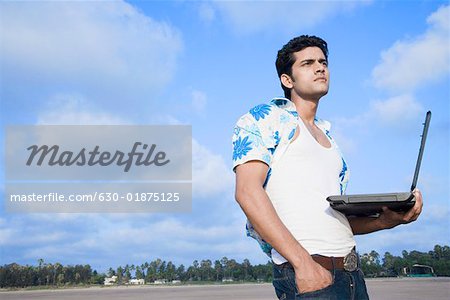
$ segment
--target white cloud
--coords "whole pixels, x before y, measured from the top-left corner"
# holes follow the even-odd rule
[[[430,251],[434,245],[439,244],[443,245],[449,243],[449,228],[439,228],[439,226],[433,225],[433,226],[422,223],[421,225],[417,224],[413,224],[401,225],[394,229],[381,231],[357,237],[357,244],[360,253],[366,253],[372,250],[380,251],[380,249],[384,249],[384,251],[391,251],[387,249],[407,250]]]
[[[223,158],[219,155],[213,153],[208,149],[200,144],[195,140],[192,141],[193,161],[193,197],[202,197],[200,198],[210,197],[224,192],[228,192],[232,190],[233,182],[233,174],[229,167],[226,164]]]
[[[427,22],[429,26],[428,30],[423,34],[414,38],[399,40],[390,48],[381,53],[381,62],[372,70],[372,80],[375,86],[393,91],[410,91],[424,84],[441,80],[447,77],[450,72],[450,6],[443,6],[427,18]]]
[[[6,245],[10,243],[13,240],[15,231],[14,230],[13,228],[0,228],[0,246]]]
[[[445,195],[443,196],[438,196],[444,198],[441,200],[448,199],[447,203],[450,205],[450,191],[449,186],[448,177],[443,176],[439,176],[433,173],[429,173],[425,171],[421,174],[420,179],[420,187],[423,192],[432,192],[433,196],[438,195]],[[447,135],[447,139],[450,136],[450,135]]]
[[[368,116],[372,117],[386,125],[394,125],[399,122],[404,124],[418,119],[421,115],[423,111],[423,107],[415,100],[413,96],[408,94],[397,96],[389,98],[383,101],[378,100],[371,103],[371,110]]]
[[[60,94],[52,97],[48,104],[49,108],[47,111],[43,111],[38,115],[37,122],[38,125],[110,125],[129,124],[129,122],[117,116],[103,112],[95,112],[94,110],[82,96],[70,94]]]
[[[350,118],[338,118],[334,123],[338,132],[345,132],[345,128],[358,128],[362,130],[374,128],[376,126],[381,126],[388,127],[392,129],[399,129],[403,130],[409,128],[415,124],[422,116],[424,109],[421,104],[417,101],[413,95],[409,94],[401,94],[403,95],[396,96],[381,100],[375,100],[371,102],[368,111]],[[348,145],[350,149],[354,150],[355,143],[351,141],[345,141]]]
[[[421,217],[426,221],[431,222],[435,222],[439,223],[440,222],[444,223],[447,222],[449,226],[450,224],[450,208],[449,203],[445,204],[444,203],[436,204],[430,204],[424,203],[423,217],[422,215]]]
[[[9,228],[2,231],[10,232],[9,240],[0,241],[0,245],[8,245],[31,246],[41,244],[50,244],[55,242],[59,243],[62,239],[63,240],[67,237],[67,233],[63,231],[53,232],[48,232],[45,234],[38,234],[28,235],[24,236],[22,230]]]
[[[241,217],[237,218],[233,216],[226,221],[206,226],[190,221],[184,221],[172,216],[161,218],[150,216],[144,218],[139,214],[129,214],[127,218],[119,219],[112,215],[98,214],[93,217],[91,214],[79,214],[77,218],[73,221],[56,218],[46,218],[44,223],[32,215],[26,215],[20,218],[13,218],[5,228],[0,228],[0,244],[8,253],[7,260],[10,256],[19,261],[23,259],[34,260],[42,257],[47,261],[58,261],[72,264],[80,261],[92,264],[99,261],[104,267],[119,264],[148,261],[160,257],[167,260],[179,260],[178,263],[189,263],[194,259],[200,259],[204,257],[218,259],[223,256],[245,255],[249,253],[248,248],[254,246],[244,238],[244,224]],[[10,250],[18,246],[21,251],[13,255]],[[102,253],[101,257],[96,254]]]
[[[226,164],[222,156],[215,154],[194,139],[192,141],[192,168],[193,198],[199,197],[202,198],[216,196],[224,192],[231,192],[233,185],[233,173]],[[38,125],[110,125],[131,124],[131,122],[112,114],[101,112],[97,112],[81,97],[77,95],[56,95],[50,103],[51,109],[43,112],[38,117]],[[206,96],[201,92],[197,91],[193,91],[193,106],[195,101],[199,102],[198,105],[203,107]],[[157,120],[164,124],[181,124],[178,120],[169,116]]]
[[[184,122],[183,122],[179,119],[171,114],[166,114],[162,113],[158,113],[147,118],[146,122],[149,123],[153,124],[166,125],[189,125],[188,123]]]
[[[193,90],[191,93],[192,103],[192,107],[194,111],[201,114],[202,113],[203,113],[206,107],[207,103],[207,97],[205,93],[201,91],[197,90]]]
[[[356,7],[370,3],[372,1],[343,1],[318,1],[314,2],[310,1],[215,1],[214,4],[218,11],[222,14],[226,21],[230,23],[235,31],[241,34],[246,34],[263,31],[273,30],[291,33],[315,26],[339,13],[354,9]]]
[[[168,244],[176,240],[186,240],[194,242],[204,241],[205,242],[210,242],[214,240],[220,240],[233,238],[233,236],[236,236],[236,232],[242,230],[242,224],[217,224],[206,227],[184,223],[174,218],[169,218],[162,220],[147,224],[143,226],[136,226],[129,223],[123,222],[122,226],[113,232],[107,231],[100,233],[105,236],[105,239],[114,240],[118,243],[129,241],[129,237],[132,236],[140,237],[139,239],[135,239],[132,243],[136,245],[149,245],[157,241],[167,240]],[[150,232],[153,234],[145,234]]]
[[[2,80],[5,85],[24,85],[23,78],[27,79],[26,85],[34,83],[33,88],[44,90],[69,87],[78,92],[91,93],[90,101],[95,101],[109,108],[117,107],[123,111],[134,104],[133,101],[145,101],[148,106],[148,99],[166,85],[174,75],[177,57],[183,47],[180,32],[168,24],[158,22],[143,14],[131,5],[122,1],[98,1],[30,2],[1,2],[0,50],[1,54],[0,62],[4,76]]]

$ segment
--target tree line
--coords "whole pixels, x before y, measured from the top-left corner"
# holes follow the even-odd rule
[[[238,263],[235,259],[230,259],[224,257],[213,262],[209,259],[199,261],[195,259],[191,266],[186,267],[182,264],[178,266],[174,265],[171,261],[167,262],[161,259],[157,259],[149,263],[145,263],[140,265],[130,265],[120,266],[116,269],[110,268],[107,273],[107,277],[118,276],[118,284],[126,282],[131,278],[143,279],[147,282],[153,282],[157,280],[163,280],[170,283],[174,280],[178,280],[182,282],[213,282],[226,280],[241,281],[267,281],[271,280],[272,274],[272,268],[270,263],[257,265],[253,266],[248,259],[244,259],[242,263]]]
[[[0,288],[11,287],[49,286],[79,285],[82,284],[98,284],[103,283],[104,275],[98,274],[95,270],[93,271],[90,265],[73,265],[64,266],[59,263],[52,264],[50,263],[45,263],[43,259],[39,259],[37,267],[28,265],[23,266],[16,263],[13,263],[6,265],[0,267]]]
[[[424,252],[414,251],[409,252],[405,250],[402,251],[402,256],[395,256],[386,251],[383,257],[375,251],[361,255],[361,267],[366,277],[389,277],[405,275],[403,271],[406,268],[411,269],[416,264],[431,266],[437,276],[450,276],[450,248],[447,244],[446,246],[435,245],[432,251]]]
[[[115,268],[111,268],[105,273],[99,273],[88,265],[69,265],[65,266],[59,263],[46,263],[43,259],[39,259],[37,266],[27,265],[23,266],[16,263],[0,266],[0,288],[39,286],[61,286],[103,284],[105,277],[117,276],[117,284],[126,284],[131,279],[144,279],[147,284],[158,280],[170,283],[175,280],[182,283],[191,282],[270,282],[272,278],[272,263],[253,265],[246,258],[240,263],[233,259],[224,258],[213,261],[209,259],[193,261],[192,265],[186,267],[182,264],[178,266],[170,261],[167,262],[158,258],[150,262],[145,262],[139,265],[129,264]],[[450,247],[436,245],[433,250],[426,252],[413,251],[409,252],[404,250],[401,257],[386,252],[382,258],[375,250],[361,255],[361,268],[367,277],[392,276],[401,276],[405,267],[411,268],[414,264],[421,264],[433,267],[437,276],[450,276]]]

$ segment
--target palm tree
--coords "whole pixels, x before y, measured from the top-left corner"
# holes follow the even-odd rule
[[[42,271],[42,266],[44,262],[44,259],[40,258],[38,260],[38,285],[41,285]]]

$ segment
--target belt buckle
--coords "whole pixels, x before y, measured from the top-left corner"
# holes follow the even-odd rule
[[[344,257],[344,262],[343,260],[344,266],[344,270],[349,271],[347,272],[352,272],[356,270],[358,266],[358,257],[355,250],[353,249],[349,254]]]

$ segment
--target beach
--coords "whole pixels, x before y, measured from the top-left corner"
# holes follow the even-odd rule
[[[0,298],[4,300],[14,299],[19,300],[37,299],[56,300],[96,299],[101,300],[128,299],[127,300],[149,299],[168,300],[181,299],[192,300],[197,299],[220,300],[236,299],[241,300],[271,300],[276,299],[271,283],[262,284],[233,284],[199,285],[161,286],[130,286],[108,287],[75,288],[44,290],[30,290],[4,291],[0,292]],[[377,279],[366,279],[371,300],[417,300],[422,299],[445,300],[450,299],[450,278],[381,278]]]

